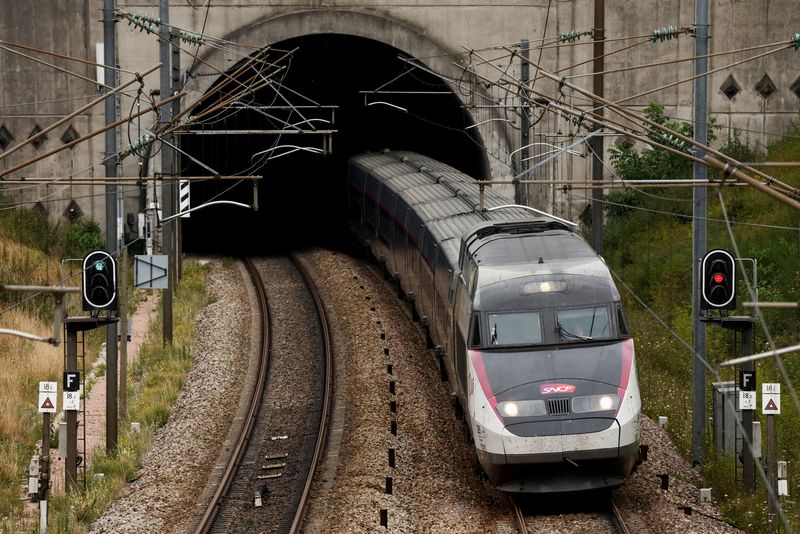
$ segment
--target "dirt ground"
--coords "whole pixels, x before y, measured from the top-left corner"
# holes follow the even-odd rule
[[[88,457],[87,471],[94,455],[105,447],[106,403],[106,375],[96,378],[88,396],[81,401],[85,404],[86,430],[86,440],[85,449],[90,452],[86,455],[81,449],[81,441],[83,430],[81,426],[84,412],[79,412],[79,433],[78,454]],[[151,320],[155,315],[160,296],[159,292],[153,291],[138,307],[132,317],[131,340],[128,344],[128,364],[129,368],[136,360],[141,347],[149,330]],[[54,448],[51,452],[51,493],[59,493],[64,491],[65,487],[64,459],[58,457],[58,450]],[[58,414],[60,421],[63,413]]]

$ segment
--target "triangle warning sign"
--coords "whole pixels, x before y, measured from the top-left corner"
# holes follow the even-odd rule
[[[53,409],[54,407],[50,397],[45,397],[45,399],[41,406],[42,409]]]
[[[764,411],[778,411],[778,409],[774,401],[774,399],[769,399],[765,407],[764,406]]]

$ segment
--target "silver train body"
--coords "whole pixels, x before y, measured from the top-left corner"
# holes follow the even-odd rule
[[[605,263],[567,223],[517,207],[494,208],[508,204],[488,187],[482,192],[473,179],[439,161],[411,152],[383,152],[352,157],[348,166],[349,204],[351,227],[400,284],[439,354],[453,394],[466,419],[480,466],[494,486],[504,491],[533,493],[578,491],[621,486],[639,459],[640,414],[641,404],[633,345],[618,292]]]

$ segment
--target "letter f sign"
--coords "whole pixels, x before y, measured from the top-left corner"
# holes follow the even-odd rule
[[[78,371],[66,371],[64,374],[64,382],[63,387],[65,391],[75,392],[80,390],[80,376]]]

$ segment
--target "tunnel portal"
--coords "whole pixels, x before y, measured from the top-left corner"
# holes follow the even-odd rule
[[[441,78],[426,69],[411,67],[408,56],[396,48],[371,39],[338,34],[316,34],[286,40],[271,46],[264,60],[276,60],[292,50],[290,59],[281,63],[285,68],[271,71],[272,81],[236,102],[205,115],[193,132],[180,136],[180,175],[185,176],[209,176],[209,168],[219,175],[262,175],[258,185],[258,211],[226,206],[214,206],[196,212],[182,220],[183,250],[190,253],[254,254],[313,246],[338,246],[350,240],[346,218],[345,164],[350,155],[386,149],[417,151],[447,163],[479,179],[490,177],[484,150],[460,99]],[[212,200],[230,200],[253,204],[252,181],[211,180],[191,183],[191,203],[193,207]],[[192,111],[195,117],[223,102],[235,86],[260,85],[249,68],[236,75],[236,79]],[[213,131],[265,131],[307,129],[312,125],[319,130],[333,129],[329,155],[310,153],[323,147],[323,134],[218,134]],[[330,118],[333,113],[333,125],[317,120]],[[236,74],[241,62],[227,71]],[[219,77],[209,92],[226,77]],[[365,96],[364,91],[383,91]]]

